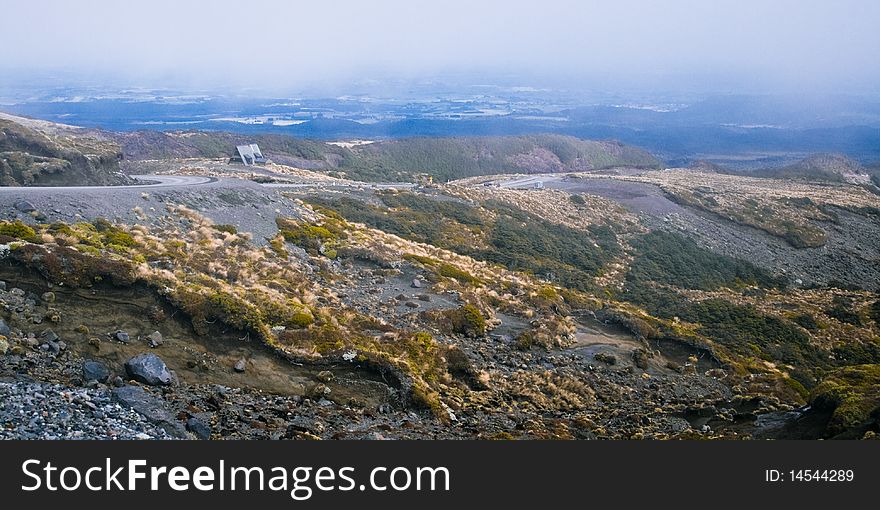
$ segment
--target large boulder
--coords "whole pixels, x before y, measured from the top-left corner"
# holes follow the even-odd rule
[[[164,400],[152,394],[143,388],[138,386],[125,385],[114,389],[112,393],[114,400],[124,406],[132,409],[145,417],[148,421],[161,427],[172,436],[182,438],[187,437],[186,430],[182,424],[178,422]]]
[[[162,359],[156,355],[151,353],[145,353],[134,357],[128,360],[125,364],[126,371],[131,378],[141,383],[154,386],[165,385],[171,385],[173,381],[173,376]]]
[[[29,201],[23,200],[18,202],[13,205],[17,210],[26,213],[28,213],[37,211],[37,207]]]

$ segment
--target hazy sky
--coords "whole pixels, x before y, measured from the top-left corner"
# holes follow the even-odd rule
[[[779,90],[876,92],[880,77],[880,0],[792,1],[588,1],[374,0],[348,1],[312,0],[308,2],[251,0],[176,1],[152,0],[146,2],[30,0],[4,2],[0,70],[69,70],[89,76],[114,76],[125,82],[159,85],[297,87],[318,83],[345,83],[371,78],[407,78],[465,72],[489,82],[501,72],[548,81],[642,84],[649,89],[653,80],[671,87],[730,83],[735,87]]]

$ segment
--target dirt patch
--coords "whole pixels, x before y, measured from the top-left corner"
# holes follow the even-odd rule
[[[384,383],[380,375],[345,364],[298,365],[281,356],[251,335],[217,324],[209,325],[207,335],[196,335],[188,318],[143,284],[124,289],[103,284],[90,289],[76,289],[60,286],[50,286],[42,277],[17,266],[3,265],[0,269],[0,280],[5,280],[9,289],[17,287],[28,293],[38,312],[53,310],[61,317],[57,323],[45,318],[41,323],[26,322],[13,313],[9,318],[10,325],[38,336],[46,329],[51,329],[65,342],[72,353],[87,359],[102,360],[115,373],[124,375],[124,362],[137,354],[152,352],[160,356],[181,381],[190,384],[216,384],[231,387],[249,388],[280,395],[309,395],[318,381],[318,373],[327,370],[335,376],[325,385],[331,390],[326,398],[343,403],[353,400],[370,405],[381,405],[392,400],[394,389]],[[163,338],[163,345],[151,348],[147,336],[158,330]],[[121,330],[129,335],[128,344],[114,339],[114,333]],[[238,372],[232,367],[241,359],[246,360],[244,372]],[[48,303],[40,297],[47,291],[54,293],[54,302]]]

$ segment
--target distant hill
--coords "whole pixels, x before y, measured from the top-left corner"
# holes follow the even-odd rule
[[[618,167],[659,168],[660,162],[644,150],[612,141],[594,141],[559,135],[524,135],[520,136],[488,137],[414,138],[387,141],[356,147],[355,152],[359,156],[355,167],[345,171],[360,177],[386,175],[403,177],[414,174],[427,174],[442,180],[480,175],[510,173],[552,173],[593,170]]]
[[[801,180],[843,182],[855,184],[867,184],[872,181],[867,169],[858,163],[840,154],[816,154],[790,165],[782,167],[755,171],[754,175],[759,176]]]
[[[121,156],[120,148],[111,142],[86,136],[76,128],[42,121],[36,121],[2,114],[0,118],[0,186],[32,186],[106,185],[127,183],[131,180],[120,172],[118,163]]]
[[[690,163],[687,168],[691,170],[703,173],[719,173],[723,174],[727,173],[731,173],[731,171],[722,165],[706,160],[698,160]]]
[[[617,167],[657,168],[661,163],[645,150],[612,141],[594,141],[559,135],[488,136],[458,137],[417,137],[375,142],[351,147],[275,134],[244,135],[235,133],[194,131],[161,133],[151,131],[106,134],[120,144],[126,159],[154,159],[176,157],[231,157],[235,145],[246,142],[259,144],[264,154],[276,162],[309,169],[329,171],[352,178],[373,181],[404,180],[418,174],[428,174],[439,180],[500,173],[537,173],[583,171]]]

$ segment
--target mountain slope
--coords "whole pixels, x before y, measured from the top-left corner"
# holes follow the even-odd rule
[[[107,185],[128,183],[129,179],[120,173],[118,163],[121,156],[118,146],[112,143],[85,136],[72,127],[3,115],[0,119],[0,186],[30,186]]]
[[[660,162],[644,150],[614,141],[594,141],[559,135],[489,136],[457,137],[417,137],[375,142],[351,147],[275,134],[245,135],[232,133],[195,131],[162,133],[147,131],[104,134],[120,144],[126,159],[147,159],[191,157],[221,158],[231,156],[236,144],[257,142],[265,154],[275,162],[315,170],[334,171],[351,178],[376,181],[408,180],[419,174],[427,174],[439,180],[455,179],[472,176],[505,173],[534,173],[584,171],[615,167],[659,168]]]
[[[815,154],[793,164],[778,168],[756,171],[754,175],[769,177],[805,180],[839,182],[845,182],[853,184],[867,184],[872,180],[867,170],[858,163],[841,154]]]
[[[559,135],[525,135],[523,136],[435,138],[412,138],[388,141],[356,147],[355,151],[359,158],[354,168],[344,170],[360,178],[391,174],[394,178],[403,178],[416,174],[427,174],[442,180],[482,175],[510,173],[552,173],[595,170],[604,168],[623,167],[657,168],[661,165],[652,155],[638,148],[611,141],[594,141]]]

